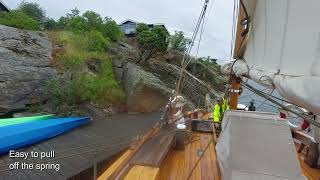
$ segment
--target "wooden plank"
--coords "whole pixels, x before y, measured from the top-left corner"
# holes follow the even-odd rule
[[[210,153],[211,159],[210,157],[211,161],[211,164],[213,168],[212,169],[213,176],[215,180],[220,180],[219,173],[217,167],[218,163],[217,161],[215,151],[216,153],[214,145],[211,143],[209,146]]]
[[[196,175],[196,179],[201,179],[202,174],[201,171],[201,162],[197,163],[199,164],[195,164],[196,168],[195,167]],[[196,151],[198,151],[200,148],[201,150],[200,141],[196,141],[195,143],[196,147]],[[197,156],[196,161],[197,162],[200,157],[197,155],[195,156]]]
[[[133,158],[131,162],[132,164],[137,165],[145,165],[150,166],[159,167],[162,161],[167,153],[170,149],[175,136],[174,131],[174,127],[175,126],[171,125],[170,126],[164,127],[160,129],[158,133],[145,143],[143,146],[136,154]]]
[[[139,180],[141,173],[143,169],[143,166],[136,165],[132,167],[127,174],[124,179],[125,180]]]
[[[193,143],[192,141],[191,147],[191,151],[190,155],[191,159],[189,167],[188,176],[191,173],[190,179],[196,179],[196,173],[194,169],[192,173],[192,170],[194,166],[195,166],[197,153],[196,151],[196,147],[195,143],[197,141],[194,141]]]
[[[185,148],[186,148],[184,154],[185,160],[184,171],[183,175],[184,173],[183,179],[187,179],[188,173],[189,173],[190,161],[191,155],[190,157],[191,147],[191,143],[188,143]]]
[[[207,179],[208,174],[209,172],[208,170],[206,158],[207,158],[206,153],[207,155],[208,151],[209,150],[205,151],[206,146],[208,145],[209,141],[205,134],[204,134],[200,136],[201,140],[200,138],[200,147],[204,154],[203,155],[203,156],[200,161],[199,165],[201,165],[201,175],[202,179]]]
[[[185,150],[180,152],[180,156],[181,154],[180,159],[181,159],[180,168],[181,180],[184,180],[185,179],[184,175],[185,177],[186,167],[185,169],[186,163],[185,165],[186,161],[186,156],[185,152],[186,148]]]
[[[176,180],[182,180],[182,173],[183,163],[182,152],[180,151],[176,151],[177,157],[176,161],[177,165],[176,176]]]
[[[153,127],[155,128],[150,129],[143,138],[143,139],[136,144],[133,148],[131,153],[122,161],[118,167],[118,168],[115,169],[112,174],[108,179],[112,179],[121,178],[121,177],[126,175],[127,172],[131,166],[131,162],[133,157],[135,156],[138,151],[144,144],[147,141],[156,133],[157,133],[159,129],[157,127]]]
[[[160,168],[159,172],[159,176],[157,178],[158,180],[169,179],[170,175],[172,174],[172,170],[174,159],[174,151],[172,150],[170,151],[169,151]]]
[[[126,180],[152,180],[156,179],[157,176],[159,171],[159,168],[147,166],[134,165],[129,171],[127,175],[123,178]]]
[[[320,180],[320,167],[316,168],[312,168],[309,166],[304,162],[304,158],[302,154],[297,153],[297,154],[300,164],[303,174],[310,180]],[[298,144],[294,144],[296,145],[296,149],[298,149]]]
[[[141,173],[141,175],[139,179],[140,180],[152,180],[156,179],[157,176],[159,172],[159,168],[155,167],[151,167],[145,166],[147,167],[143,167],[143,169]]]
[[[210,150],[211,152],[210,145],[214,142],[212,141],[209,145],[209,146],[205,155],[205,157],[204,157],[207,164],[208,171],[207,173],[208,179],[212,179],[212,180],[214,179],[213,170],[214,166],[213,168],[211,161],[212,157],[211,158],[211,154]],[[212,137],[213,139],[213,136]]]
[[[174,152],[173,155],[171,165],[169,170],[170,172],[170,174],[169,179],[174,180],[176,179],[177,175],[178,161],[177,163],[178,157],[178,153],[174,150],[172,151]]]
[[[174,179],[172,180],[188,179],[188,177],[191,173],[190,180],[206,179],[210,179],[220,180],[219,174],[217,171],[217,167],[216,160],[215,151],[212,141],[204,155],[201,159],[196,167],[195,167],[196,163],[199,157],[197,155],[197,150],[200,149],[204,150],[210,141],[211,134],[199,133],[193,133],[194,138],[195,140],[188,144],[186,146],[184,151],[171,150],[160,166],[159,175],[157,179],[159,180],[166,179]],[[197,140],[200,136],[201,141]],[[194,167],[196,169],[192,172],[191,172]]]
[[[128,149],[119,159],[115,162],[103,173],[99,176],[98,180],[105,180],[111,176],[111,175],[122,163],[130,154],[131,152],[132,154],[132,150]]]
[[[301,131],[292,131],[292,134],[293,138],[297,139],[302,142],[301,146],[303,147],[304,145],[308,146],[309,149],[308,154],[304,161],[307,164],[311,167],[313,168],[317,167],[318,160],[320,152],[319,153],[318,145],[319,144],[315,143],[313,137]]]

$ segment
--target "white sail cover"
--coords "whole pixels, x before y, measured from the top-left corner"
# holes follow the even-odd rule
[[[239,64],[243,67],[234,67],[235,73],[249,76],[252,79],[260,83],[274,86],[282,96],[295,104],[305,108],[317,114],[320,114],[320,23],[319,19],[320,15],[320,0],[310,0],[306,1],[298,0],[243,0],[251,20],[249,36],[247,47],[245,52],[244,59],[247,64],[249,71],[245,73],[236,71],[244,70],[243,65]]]
[[[227,111],[222,122],[222,131],[216,146],[217,155],[223,180],[302,180],[306,179],[302,174],[291,133],[288,123],[284,120],[280,120],[276,114],[269,113],[242,111]]]

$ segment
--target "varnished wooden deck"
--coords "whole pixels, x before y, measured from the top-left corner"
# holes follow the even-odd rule
[[[222,180],[220,172],[212,134],[208,133],[192,133],[192,138],[186,146],[184,150],[179,150],[171,149],[166,156],[159,167],[150,166],[144,165],[132,165],[124,177],[124,179],[137,180],[150,180],[154,179],[159,180],[184,180],[188,179],[195,180],[200,180],[204,179],[213,180]],[[311,168],[303,162],[303,154],[298,154],[302,171],[306,177],[310,180],[320,180],[320,169]],[[111,173],[113,173],[114,169],[119,168],[118,165],[129,155],[132,150],[129,149],[98,179],[108,179]],[[203,156],[201,157],[202,152]]]
[[[193,136],[192,141],[186,145],[185,151],[171,150],[166,157],[160,167],[159,173],[157,177],[158,180],[169,179],[175,180],[186,179],[190,176],[190,179],[203,179],[218,180],[220,179],[220,175],[217,158],[215,151],[214,145],[212,139],[212,134],[206,133],[194,133]],[[199,160],[202,152],[204,153],[203,157]]]
[[[303,162],[304,154],[304,152],[300,153],[302,154],[297,153],[300,163],[300,165],[305,176],[310,180],[320,180],[320,167],[316,168],[311,168],[306,164]],[[296,149],[298,149],[298,147],[296,144]]]

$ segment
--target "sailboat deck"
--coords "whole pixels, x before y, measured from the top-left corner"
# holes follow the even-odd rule
[[[218,180],[222,179],[219,168],[218,161],[215,149],[213,135],[210,133],[205,133],[191,132],[191,139],[187,142],[184,150],[178,150],[171,148],[159,166],[153,166],[133,164],[128,170],[123,179],[148,180],[156,179],[157,180],[163,180],[161,179],[171,180],[169,179],[180,180],[189,179],[194,180],[203,179]],[[310,180],[320,180],[320,169],[311,168],[303,162],[303,153],[298,155],[302,171],[306,177]],[[113,172],[119,167],[132,152],[132,150],[128,149],[110,168],[101,175],[99,179],[108,179]]]
[[[213,138],[212,134],[208,133],[192,133],[193,135],[191,142],[186,145],[185,150],[176,150],[172,149],[167,155],[160,167],[159,173],[157,177],[158,180],[163,179],[206,179],[217,180],[221,179],[219,170],[217,158],[213,142]]]
[[[312,168],[310,167],[303,161],[304,157],[303,152],[300,154],[298,154],[299,162],[300,160],[300,165],[304,175],[310,180],[320,180],[320,167],[316,168]],[[298,145],[296,143],[296,149],[298,149]]]

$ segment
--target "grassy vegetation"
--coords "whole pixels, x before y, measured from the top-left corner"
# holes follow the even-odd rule
[[[56,57],[55,62],[57,69],[66,75],[72,80],[53,80],[48,83],[48,88],[51,101],[56,105],[60,105],[62,104],[71,106],[79,102],[88,101],[105,105],[116,104],[123,101],[125,97],[124,93],[115,78],[113,73],[111,60],[107,56],[105,50],[109,43],[109,41],[101,37],[102,35],[95,31],[79,34],[66,31],[61,31],[57,32],[48,32],[49,36],[55,44],[63,45],[64,51]],[[97,74],[92,73],[87,67],[86,61],[91,59],[97,59],[101,61],[101,72]]]
[[[40,28],[40,26],[38,22],[21,11],[13,11],[9,12],[0,12],[0,24],[13,27],[30,30],[39,30]]]

